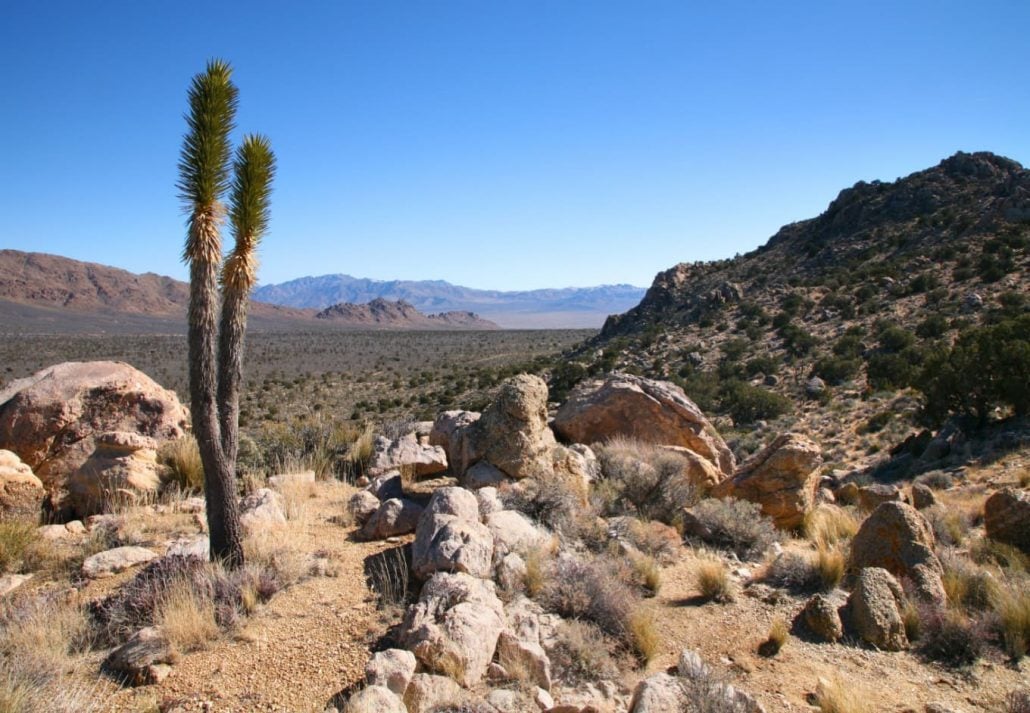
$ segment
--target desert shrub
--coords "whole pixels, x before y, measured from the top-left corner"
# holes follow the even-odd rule
[[[923,357],[922,351],[910,346],[901,353],[877,352],[869,355],[867,360],[866,371],[869,384],[874,390],[891,390],[904,388],[913,385],[918,376]]]
[[[546,581],[539,596],[542,605],[548,610],[567,618],[578,618],[593,622],[604,632],[614,637],[627,648],[646,658],[652,644],[650,637],[654,635],[653,624],[641,617],[640,600],[631,587],[623,581],[615,563],[602,557],[579,558],[572,556],[565,556],[554,560],[546,577]]]
[[[629,520],[628,525],[620,534],[642,552],[653,557],[660,563],[668,564],[672,562],[681,545],[681,538],[676,530],[665,524],[653,521],[642,521],[634,518]]]
[[[988,610],[998,594],[998,583],[991,575],[968,560],[953,553],[950,553],[941,558],[944,569],[942,581],[950,605],[960,607],[969,612],[980,612]]]
[[[920,483],[934,490],[948,490],[954,486],[954,478],[944,471],[936,470],[918,477],[915,482]]]
[[[633,575],[633,581],[651,595],[657,594],[661,586],[661,569],[654,557],[643,553],[630,553],[628,558]]]
[[[720,408],[731,416],[736,423],[741,424],[776,418],[793,410],[793,404],[789,399],[772,391],[737,380],[731,380],[724,383],[720,391]]]
[[[16,571],[22,568],[24,559],[34,543],[39,537],[35,525],[29,522],[14,520],[10,521],[0,521],[0,573]]]
[[[995,614],[998,633],[1004,650],[1015,660],[1023,658],[1030,650],[1030,590],[1024,580],[1021,586],[997,587],[992,595],[991,605]]]
[[[935,506],[922,511],[930,525],[938,542],[948,546],[959,546],[964,542],[972,527],[968,514],[956,509],[952,509],[942,506]]]
[[[779,333],[783,341],[783,345],[788,354],[792,356],[799,357],[804,356],[813,350],[818,343],[816,337],[801,327],[792,323],[788,323],[779,329]]]
[[[1010,407],[1016,415],[1030,414],[1030,338],[1030,314],[1018,318],[1005,320],[997,324],[969,329],[961,333],[952,347],[937,350],[928,358],[915,383],[925,396],[925,414],[930,421],[941,422],[951,413],[974,417],[983,425],[995,407]]]
[[[758,556],[779,539],[779,534],[771,520],[761,513],[761,506],[746,501],[729,498],[724,500],[718,499],[706,499],[690,510],[690,516],[697,526],[688,528],[694,536],[709,544],[735,552],[740,558],[748,558]]]
[[[700,561],[696,569],[696,585],[701,597],[707,601],[728,602],[734,600],[734,591],[726,566],[720,559],[712,558],[707,558]]]
[[[820,359],[813,366],[813,374],[821,378],[831,385],[839,385],[852,378],[858,373],[862,364],[860,359],[853,358],[833,356]]]
[[[558,629],[556,641],[549,653],[555,679],[573,687],[581,683],[618,678],[619,668],[612,654],[612,644],[605,635],[595,624],[580,620],[564,620]]]
[[[681,510],[696,500],[697,494],[688,477],[689,461],[680,454],[634,440],[618,438],[610,441],[599,448],[597,452],[603,478],[607,483],[611,497],[605,515],[634,514],[642,518],[671,523],[676,521]]]
[[[556,476],[523,483],[523,487],[501,489],[500,496],[505,508],[517,510],[542,524],[554,532],[565,542],[582,542],[595,551],[607,543],[607,533],[598,531],[596,514],[592,507],[585,507],[581,483],[571,478]]]
[[[772,586],[798,592],[810,592],[817,591],[821,586],[820,576],[816,568],[814,558],[807,554],[790,551],[786,551],[771,562],[766,571],[764,581]]]
[[[205,475],[198,445],[195,437],[191,434],[187,434],[177,439],[165,442],[158,451],[158,461],[165,466],[169,482],[175,483],[181,490],[191,492],[203,492]]]
[[[942,337],[948,330],[948,320],[942,315],[938,314],[934,314],[927,317],[915,326],[915,331],[916,335],[924,339],[932,339]]]
[[[215,617],[215,604],[210,589],[196,587],[191,579],[183,578],[171,583],[164,591],[157,602],[154,620],[171,642],[181,651],[188,652],[205,648],[209,642],[217,638],[221,632]]]
[[[970,557],[979,564],[993,564],[1012,574],[1021,574],[1030,572],[1030,558],[1017,548],[1009,544],[996,541],[985,537],[974,540],[970,547]]]
[[[941,610],[928,607],[922,610],[920,627],[919,652],[928,659],[952,666],[966,666],[975,662],[981,655],[983,650],[984,634],[976,624],[960,611],[952,608]]]
[[[781,364],[780,360],[768,355],[762,355],[748,360],[745,365],[745,372],[749,378],[759,374],[770,375],[774,375],[778,373]]]

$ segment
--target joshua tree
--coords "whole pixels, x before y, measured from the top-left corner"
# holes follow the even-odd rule
[[[231,152],[230,135],[233,128],[238,92],[232,82],[230,65],[213,59],[204,72],[195,76],[189,90],[188,128],[179,163],[179,190],[189,216],[184,259],[190,266],[189,343],[190,394],[192,418],[205,473],[205,491],[212,560],[224,561],[229,568],[241,566],[244,558],[234,472],[238,440],[238,399],[247,304],[256,274],[255,248],[268,223],[270,186],[274,171],[274,157],[264,136],[247,136],[235,155],[235,178],[231,180],[230,165]],[[222,294],[218,291],[222,256],[220,228],[226,213],[221,198],[232,187],[230,216],[236,243],[221,272]],[[221,333],[219,338],[219,307],[221,311]]]

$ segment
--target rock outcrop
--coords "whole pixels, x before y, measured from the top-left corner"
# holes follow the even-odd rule
[[[12,518],[38,518],[40,514],[45,492],[42,482],[35,476],[30,467],[26,464],[12,451],[0,450],[0,521]]]
[[[14,381],[0,392],[0,447],[17,453],[49,491],[62,490],[68,477],[81,466],[96,449],[96,437],[103,433],[115,431],[136,433],[159,440],[180,438],[189,426],[189,414],[172,391],[165,389],[141,372],[126,363],[99,361],[95,362],[66,362],[42,370],[30,377]]]
[[[392,498],[383,502],[367,520],[358,534],[359,539],[368,540],[374,540],[414,533],[423,510],[422,506],[412,500],[397,498]]]
[[[445,487],[435,491],[419,520],[412,549],[412,568],[416,577],[424,579],[437,572],[456,572],[467,573],[476,577],[486,577],[490,575],[494,548],[493,535],[489,529],[479,521],[479,504],[474,493],[459,487]]]
[[[946,597],[941,579],[943,568],[934,551],[934,537],[930,526],[918,511],[905,503],[889,501],[878,506],[862,524],[852,542],[852,549],[849,561],[849,570],[856,574],[865,568],[882,568],[898,578],[906,578],[912,581],[920,598],[934,604],[944,604]]]
[[[96,448],[83,465],[70,475],[67,482],[69,505],[80,518],[107,511],[113,506],[119,504],[134,504],[149,496],[155,495],[160,485],[161,469],[157,460],[157,444],[154,439],[132,432],[107,432],[96,437]]]
[[[86,558],[81,569],[84,576],[93,579],[107,577],[138,565],[146,563],[158,558],[156,553],[146,548],[135,546],[123,546],[97,553]]]
[[[470,427],[470,452],[489,463],[513,479],[548,476],[553,472],[553,450],[557,444],[547,422],[548,388],[540,377],[524,374],[510,378],[502,384],[496,400],[490,404],[476,423]]]
[[[459,477],[479,458],[478,454],[474,453],[470,437],[471,433],[470,427],[480,419],[481,413],[455,410],[444,412],[438,415],[434,422],[429,435],[429,445],[444,447],[449,466],[452,474]]]
[[[393,440],[379,435],[375,440],[371,459],[368,470],[371,475],[377,475],[404,467],[412,467],[415,477],[431,476],[447,470],[448,464],[446,453],[442,446],[422,445],[414,432]]]
[[[446,674],[465,687],[471,686],[481,680],[494,656],[498,639],[504,627],[504,613],[502,604],[495,594],[493,583],[466,574],[441,572],[432,576],[424,585],[417,604],[410,608],[402,626],[401,640],[428,670]]]
[[[992,539],[1018,548],[1025,553],[1030,554],[1030,493],[1007,488],[991,495],[986,501],[984,507],[984,523],[987,536]]]
[[[679,387],[671,383],[625,374],[614,374],[603,380],[584,381],[576,387],[556,414],[553,425],[555,432],[568,442],[590,444],[606,441],[617,435],[659,444],[685,447],[711,462],[723,473],[732,473],[735,464],[733,454],[711,423]]]
[[[807,514],[815,505],[815,496],[819,481],[817,469],[823,460],[819,446],[806,437],[798,434],[788,433],[779,436],[763,449],[743,463],[733,477],[723,481],[712,490],[712,495],[719,498],[732,497],[750,501],[760,505],[764,514],[772,518],[777,527],[784,529],[795,529],[801,526]]]

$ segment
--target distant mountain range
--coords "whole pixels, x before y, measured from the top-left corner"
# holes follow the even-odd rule
[[[482,290],[454,285],[443,280],[421,281],[382,281],[337,274],[315,277],[304,277],[282,283],[262,286],[255,291],[255,300],[288,307],[323,309],[337,303],[365,304],[377,299],[406,302],[422,312],[473,312],[506,328],[600,327],[608,315],[619,314],[637,305],[646,292],[644,288],[624,284],[582,288],[544,289],[525,291]]]
[[[100,264],[83,262],[59,256],[10,250],[0,250],[0,330],[27,333],[183,333],[189,292],[187,283],[151,273],[140,275]],[[325,310],[295,308],[252,301],[248,320],[251,327],[263,331],[292,331],[358,329],[399,329],[468,330],[497,329],[498,325],[466,311],[427,315],[405,302],[379,299],[370,304],[336,304]]]

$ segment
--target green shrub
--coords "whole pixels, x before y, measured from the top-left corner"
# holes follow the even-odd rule
[[[925,415],[933,422],[943,421],[951,413],[974,417],[982,424],[986,422],[993,409],[1000,406],[1010,407],[1018,417],[1030,413],[1030,314],[1014,319],[1008,319],[993,325],[969,329],[960,335],[953,347],[939,350],[930,355],[914,383],[926,396]]]
[[[813,373],[832,385],[838,385],[854,377],[861,368],[861,361],[856,358],[835,357],[826,357],[817,361],[813,368]]]
[[[944,335],[948,329],[948,320],[943,316],[939,314],[935,314],[927,317],[918,324],[915,329],[916,335],[924,339],[938,338]]]
[[[773,419],[792,411],[794,406],[789,399],[781,395],[760,387],[753,386],[745,382],[733,380],[725,383],[721,391],[720,404],[721,409],[729,414],[735,422],[740,424],[751,423],[761,420]]]

